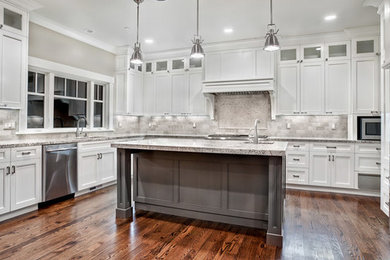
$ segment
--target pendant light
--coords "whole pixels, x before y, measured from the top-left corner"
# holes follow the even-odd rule
[[[193,46],[191,52],[191,58],[198,59],[200,59],[204,57],[204,51],[201,45],[204,42],[199,34],[199,0],[197,0],[197,33],[192,41],[193,42]]]
[[[276,27],[274,23],[273,22],[273,15],[272,0],[270,0],[270,24],[268,24],[268,31],[265,37],[266,39],[264,47],[265,52],[266,51],[276,51],[280,49],[279,41],[278,40],[276,34],[277,34],[279,30],[276,30]]]
[[[144,1],[142,0],[134,0],[134,1],[137,5],[137,40],[135,44],[134,45],[134,51],[131,57],[130,62],[135,65],[142,65],[143,61],[142,53],[141,49],[141,45],[139,41],[139,5]]]

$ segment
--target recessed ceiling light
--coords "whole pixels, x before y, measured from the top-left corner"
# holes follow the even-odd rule
[[[125,25],[124,30],[129,30],[130,29],[127,25],[126,27]]]
[[[84,31],[91,34],[95,32],[91,29],[85,29]]]
[[[226,34],[230,34],[234,32],[233,28],[229,27],[228,27],[224,29],[224,33]]]
[[[153,44],[154,42],[154,40],[150,38],[144,40],[146,44]]]
[[[335,20],[337,17],[336,15],[328,15],[324,17],[324,20],[329,21]]]

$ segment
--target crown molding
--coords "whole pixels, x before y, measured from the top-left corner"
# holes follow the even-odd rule
[[[18,6],[20,8],[24,9],[24,10],[29,12],[34,10],[42,8],[43,6],[39,3],[33,0],[3,0],[3,2],[8,3],[12,5]]]
[[[116,47],[99,40],[76,31],[67,27],[42,16],[32,12],[30,15],[30,22],[31,22],[46,28],[79,41],[88,44],[92,46],[106,51],[111,53],[116,54]]]
[[[377,8],[380,6],[383,0],[364,0],[363,2],[363,6],[369,6]]]

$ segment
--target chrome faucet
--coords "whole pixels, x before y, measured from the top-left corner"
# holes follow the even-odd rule
[[[261,121],[258,119],[255,120],[254,129],[254,133],[253,142],[254,144],[258,144],[258,123]]]
[[[84,124],[87,125],[87,121],[85,117],[79,117],[77,121],[76,137],[80,137],[83,132],[84,128],[85,127],[81,127],[81,132],[80,129],[80,123],[82,120],[86,123]],[[86,135],[87,134],[84,134],[84,138]]]

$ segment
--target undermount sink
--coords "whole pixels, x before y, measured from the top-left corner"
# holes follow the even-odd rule
[[[272,141],[259,141],[257,144],[274,144],[274,142]],[[252,142],[254,141],[246,141],[243,143],[251,144],[255,144],[255,143]]]

